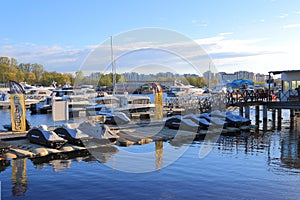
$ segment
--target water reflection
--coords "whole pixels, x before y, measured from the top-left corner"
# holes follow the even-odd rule
[[[282,166],[293,169],[300,169],[300,143],[299,136],[298,132],[293,132],[291,133],[287,133],[283,135],[281,142],[281,154],[280,158],[282,165]]]
[[[5,171],[8,166],[9,168],[10,164],[10,160],[4,159],[5,158],[0,158],[0,172]]]
[[[89,149],[90,154],[100,162],[102,163],[106,163],[109,159],[119,152],[118,148],[114,146],[102,146],[97,148]]]
[[[226,154],[227,153],[233,154],[234,153],[240,153],[244,152],[246,154],[250,154],[262,152],[267,150],[269,146],[269,137],[271,137],[267,134],[256,134],[244,133],[241,135],[236,137],[232,137],[220,136],[218,142],[218,148],[221,152]]]
[[[70,168],[72,161],[76,161],[78,162],[84,160],[85,160],[85,158],[90,156],[90,153],[86,150],[82,150],[80,151],[76,151],[67,153],[51,154],[47,156],[32,158],[30,158],[30,159],[37,169],[42,169],[48,166],[51,166],[55,172],[58,172],[62,170],[62,169],[66,169]]]
[[[85,150],[76,151],[65,153],[51,154],[47,156],[32,158],[30,158],[30,159],[37,169],[42,169],[48,166],[51,166],[55,172],[58,172],[62,170],[62,169],[66,169],[70,168],[72,161],[78,162],[83,161],[87,162],[96,161],[96,160],[102,163],[106,163],[109,159],[119,151],[115,146],[100,146],[102,147],[93,148],[88,150],[84,149]]]
[[[224,136],[220,136],[214,150],[223,155],[235,155],[239,154],[239,156],[258,156],[265,157],[267,162],[266,165],[270,166],[276,172],[286,171],[299,173],[300,165],[300,142],[298,132],[270,132],[263,134],[255,134],[243,133],[240,137]],[[42,169],[51,166],[55,172],[61,171],[63,169],[70,169],[72,162],[78,162],[82,161],[87,162],[98,161],[101,163],[105,163],[112,159],[120,151],[117,147],[112,145],[88,150],[84,150],[67,153],[55,154],[37,158],[30,158],[36,169]],[[27,159],[12,159],[11,164],[12,174],[11,178],[12,184],[12,192],[13,196],[19,196],[24,195],[27,190],[28,180],[26,175]],[[164,155],[164,146],[168,146],[167,142],[158,141],[154,143],[156,144],[148,147],[155,148],[155,156],[153,162],[156,170],[160,170],[163,165],[163,159],[167,159]],[[6,170],[10,163],[9,160],[0,160],[2,162],[0,170]],[[197,142],[191,146],[198,148],[201,146],[202,142]],[[142,144],[141,146],[135,146],[136,149],[145,148]]]
[[[26,159],[24,158],[22,159],[18,159],[12,160],[12,177],[11,177],[13,185],[12,190],[13,197],[14,196],[20,196],[24,195],[27,190],[27,183],[26,168],[27,170]]]
[[[163,161],[163,141],[156,141],[155,144],[155,149],[156,165],[156,170],[157,170],[161,169]]]

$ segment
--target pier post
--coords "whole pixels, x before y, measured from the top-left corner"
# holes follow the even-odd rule
[[[245,117],[248,119],[250,119],[250,108],[251,107],[247,106],[245,108]]]
[[[263,105],[263,132],[266,132],[267,130],[267,106],[265,105]]]
[[[272,109],[272,130],[275,130],[276,122],[276,110],[274,109]]]
[[[280,109],[278,109],[277,118],[277,130],[281,130],[282,115],[282,110]]]
[[[295,118],[295,110],[294,109],[290,109],[290,130],[294,130]]]
[[[243,117],[244,116],[243,113],[243,106],[240,106],[239,109],[239,115]]]

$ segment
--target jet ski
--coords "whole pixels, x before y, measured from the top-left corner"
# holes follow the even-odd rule
[[[166,126],[171,129],[178,129],[190,131],[198,131],[198,130],[200,127],[198,123],[196,123],[190,119],[188,118],[184,118],[181,116],[177,115],[172,117],[171,117],[166,120],[165,126]]]
[[[42,145],[48,147],[58,149],[64,145],[64,144],[68,141],[63,138],[59,136],[53,131],[49,131],[47,126],[45,125],[40,125],[39,127],[35,127],[28,131],[27,136],[27,138],[30,142]]]
[[[97,124],[91,121],[86,121],[79,124],[78,129],[83,133],[95,139],[102,140],[108,140],[112,142],[116,141],[117,138],[119,138],[119,136],[112,132],[108,126],[106,125],[101,124]]]
[[[55,129],[54,132],[59,136],[69,141],[68,142],[68,143],[80,146],[84,146],[84,142],[90,139],[91,138],[89,135],[82,133],[82,131],[75,127],[70,124],[63,124],[63,125]]]

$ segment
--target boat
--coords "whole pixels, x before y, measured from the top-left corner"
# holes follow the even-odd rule
[[[199,124],[199,126],[201,126],[203,128],[207,128],[212,124],[205,119],[206,118],[201,118],[199,117],[195,114],[190,113],[192,114],[188,114],[183,117],[185,119],[189,119],[193,121],[195,123]]]
[[[231,126],[236,127],[245,126],[249,126],[251,124],[251,120],[243,117],[239,115],[236,115],[231,112],[226,112],[226,120]]]
[[[183,117],[179,115],[176,115],[171,117],[166,120],[165,126],[171,129],[177,129],[191,131],[198,131],[200,127],[199,124],[196,123],[190,119],[186,118]]]
[[[75,127],[74,124],[64,124],[59,127],[57,127],[54,131],[57,135],[69,141],[68,142],[68,143],[80,146],[84,146],[84,143],[88,142],[86,141],[92,138],[89,135],[82,133],[82,131],[77,128],[75,123]]]
[[[24,96],[25,102],[25,104],[27,108],[31,106],[31,104],[37,104],[37,103],[45,101],[48,96],[51,95],[52,91],[55,88],[53,87],[38,87],[30,85],[25,82],[21,82],[20,84],[22,88],[23,88],[25,92]]]
[[[105,122],[107,124],[115,124],[120,125],[129,123],[131,121],[127,115],[125,113],[121,112],[115,112],[113,108],[109,108],[104,106],[98,113],[97,111],[97,115],[104,115],[106,119]]]
[[[89,116],[98,115],[102,112],[106,112],[110,113],[112,112],[108,110],[113,108],[114,112],[120,112],[125,114],[129,117],[130,117],[135,113],[148,113],[150,116],[151,112],[153,112],[155,106],[156,105],[150,102],[150,97],[146,96],[139,95],[135,96],[129,96],[125,94],[126,95],[109,95],[101,97],[94,98],[93,101],[95,104],[91,106],[87,106],[86,109],[87,113]]]
[[[42,145],[48,147],[58,149],[64,145],[68,141],[63,138],[59,136],[53,131],[49,131],[47,126],[45,125],[40,125],[39,127],[35,127],[28,131],[27,136],[27,138],[30,142]]]
[[[213,125],[222,126],[226,126],[226,122],[225,119],[224,119],[217,117],[212,116],[208,113],[202,113],[199,116],[200,118],[204,118],[205,119]]]
[[[81,132],[90,136],[94,138],[102,140],[103,139],[105,140],[116,141],[117,138],[119,138],[119,136],[111,131],[109,127],[106,125],[102,124],[98,124],[91,121],[86,121],[79,124],[78,128]]]
[[[68,101],[69,113],[72,113],[73,117],[78,116],[80,111],[86,111],[86,107],[93,105],[94,103],[91,102],[90,99],[95,97],[96,93],[94,90],[90,89],[75,89],[65,86],[65,87],[58,89],[53,90],[51,95],[47,96],[46,100],[40,103],[38,103],[34,105],[32,105],[30,109],[32,113],[47,113],[52,110],[52,107],[53,101]]]
[[[1,88],[0,93],[0,108],[9,108],[10,106],[10,99],[9,88]]]
[[[167,96],[170,97],[177,97],[189,95],[196,96],[198,96],[202,95],[205,91],[203,88],[199,88],[191,85],[185,85],[178,81],[175,81],[173,86],[170,86],[168,93],[167,91]]]

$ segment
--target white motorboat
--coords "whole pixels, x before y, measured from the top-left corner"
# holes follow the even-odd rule
[[[169,91],[167,93],[168,97],[177,97],[189,95],[195,96],[199,96],[203,94],[206,91],[202,88],[200,88],[190,85],[185,85],[179,82],[176,82],[176,80],[174,86],[170,86]]]

